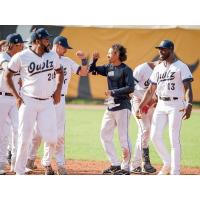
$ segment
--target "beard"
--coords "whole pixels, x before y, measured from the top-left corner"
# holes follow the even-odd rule
[[[44,46],[44,52],[48,53],[50,50],[50,46]]]

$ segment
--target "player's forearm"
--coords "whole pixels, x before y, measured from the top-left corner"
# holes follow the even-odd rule
[[[150,102],[154,94],[155,90],[150,86],[146,91],[144,94],[143,98],[139,106],[140,110],[142,108]]]
[[[13,77],[13,73],[7,70],[5,74],[5,80],[9,89],[11,94],[15,97],[18,98],[20,97],[18,93],[15,88],[12,78]]]
[[[56,90],[57,91],[61,93],[63,81],[64,81],[64,75],[63,70],[58,70],[60,71],[56,71],[56,74],[57,78],[56,76],[57,81]]]
[[[133,92],[134,90],[134,85],[130,86],[127,86],[122,88],[116,89],[111,90],[111,96],[115,97],[123,95],[127,95]]]
[[[86,64],[85,66],[81,66],[79,73],[80,76],[87,76],[88,74],[88,66]]]
[[[193,100],[193,95],[191,83],[190,82],[185,84],[184,83],[185,91],[185,98],[187,103],[192,104]]]

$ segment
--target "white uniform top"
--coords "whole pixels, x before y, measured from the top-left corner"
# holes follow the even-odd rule
[[[60,59],[60,64],[63,69],[64,73],[64,80],[62,88],[61,94],[66,94],[67,96],[67,93],[69,82],[71,78],[72,72],[73,74],[78,73],[79,67],[79,65],[69,58],[67,57],[61,56]]]
[[[152,74],[150,78],[151,83],[157,85],[157,95],[160,97],[177,97],[181,99],[184,99],[184,87],[183,82],[187,81],[191,81],[193,80],[192,75],[187,65],[182,62],[183,61],[177,60],[169,66],[165,68],[164,62],[161,63],[155,67]]]
[[[5,76],[4,78],[5,71],[7,68],[9,61],[10,63],[11,57],[8,53],[4,52],[3,52],[1,53],[0,54],[0,92],[3,92],[10,93],[10,92],[7,85],[5,81]],[[20,75],[19,77],[19,72],[18,72],[14,74],[13,79],[14,85],[17,91],[19,91],[19,81]]]
[[[21,94],[31,97],[42,98],[47,98],[51,97],[54,92],[56,88],[54,70],[60,68],[60,64],[58,55],[55,52],[51,51],[42,55],[42,57],[38,56],[35,52],[28,48],[14,55],[11,60],[7,68],[14,72],[19,71],[20,71],[22,82]]]
[[[142,63],[144,64],[139,65],[135,68],[133,72],[133,76],[137,83],[135,86],[135,89],[133,95],[141,99],[143,96],[150,83],[150,79],[149,81],[151,75],[153,71],[153,69],[147,64],[149,63]]]

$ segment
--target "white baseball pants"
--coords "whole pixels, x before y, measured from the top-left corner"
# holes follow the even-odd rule
[[[56,115],[52,97],[46,100],[38,100],[27,96],[23,96],[23,99],[24,103],[20,106],[19,111],[19,138],[17,154],[16,160],[15,169],[16,174],[25,174],[25,169],[27,161],[29,149],[32,140],[35,123],[37,123],[38,128],[44,141],[48,142],[49,143],[53,146],[56,144],[57,140],[56,116]],[[52,155],[53,151],[49,153]]]
[[[129,167],[131,158],[131,145],[128,133],[129,125],[129,121],[131,113],[129,109],[122,109],[124,110],[114,111],[110,111],[106,110],[103,117],[100,134],[100,138],[104,149],[107,155],[109,160],[113,166],[117,166],[121,165],[121,168],[129,171]],[[123,153],[124,157],[122,163],[119,160],[116,153],[115,147],[113,142],[114,130],[116,126],[118,128],[119,138],[120,143]]]
[[[62,96],[59,104],[55,105],[56,114],[57,124],[57,131],[58,139],[55,150],[55,154],[57,165],[58,166],[66,165],[65,164],[65,154],[64,152],[65,150],[64,143],[65,145],[64,141],[65,129],[64,131],[65,125],[65,96]],[[33,160],[37,159],[36,158],[37,151],[41,143],[41,135],[36,125],[35,132],[30,149],[29,155],[29,159]],[[51,164],[51,160],[50,156],[49,151],[51,152],[51,145],[45,142],[44,145],[44,155],[42,161],[42,165],[44,166],[48,166]]]
[[[180,173],[180,164],[181,154],[180,133],[182,119],[184,112],[185,104],[183,100],[177,100],[167,101],[159,100],[157,106],[153,115],[151,131],[151,137],[152,141],[155,146],[157,152],[162,160],[165,167],[166,166],[171,167],[171,174],[174,175],[179,175]],[[171,147],[171,156],[166,147],[163,140],[163,135],[164,129],[168,122],[169,126],[169,135]]]
[[[8,139],[10,132],[10,127],[7,121],[9,117],[13,131],[13,134],[15,139],[13,141],[14,148],[12,150],[12,155],[13,153],[12,159],[14,163],[16,156],[16,151],[18,135],[18,112],[15,101],[15,98],[11,96],[6,96],[0,95],[0,109],[1,107],[0,116],[0,162],[5,163],[7,163],[7,153]]]
[[[134,155],[132,165],[131,164],[132,169],[139,167],[142,163],[142,149],[144,148],[148,148],[148,144],[150,136],[151,125],[154,108],[152,107],[150,107],[147,113],[142,113],[141,119],[138,119],[135,114],[135,111],[138,109],[139,103],[142,101],[138,98],[133,98],[132,101],[132,113],[134,117],[137,124],[138,129],[137,138],[134,150]]]

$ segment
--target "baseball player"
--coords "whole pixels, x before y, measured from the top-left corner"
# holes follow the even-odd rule
[[[149,153],[149,148],[148,143],[150,135],[150,131],[152,118],[154,110],[154,106],[153,102],[147,106],[146,107],[143,114],[142,113],[141,119],[136,118],[135,114],[137,114],[135,112],[138,108],[140,102],[145,92],[149,85],[149,79],[151,75],[156,64],[156,62],[151,62],[147,63],[147,62],[138,66],[134,69],[133,76],[137,83],[133,94],[132,103],[132,113],[136,121],[138,128],[138,134],[134,152],[134,156],[131,168],[132,168],[131,172],[136,174],[141,173],[152,173],[156,172],[156,169],[151,165]],[[144,163],[142,166],[142,159]]]
[[[54,104],[58,104],[60,101],[63,78],[63,70],[61,69],[59,59],[56,53],[49,50],[50,45],[49,38],[51,36],[44,28],[40,28],[31,34],[32,47],[28,48],[17,54],[12,58],[8,66],[8,70],[6,72],[6,81],[12,94],[15,96],[17,106],[19,109],[19,127],[18,131],[19,137],[17,154],[15,166],[15,171],[17,175],[25,174],[25,169],[28,157],[28,152],[32,137],[35,124],[36,123],[44,140],[53,146],[55,146],[57,139],[56,114]],[[12,78],[13,74],[19,70],[22,81],[20,96],[13,84]],[[49,152],[51,158],[53,151]],[[55,78],[54,72],[56,72],[56,76]],[[55,80],[56,77],[57,83]]]
[[[0,110],[1,108],[0,117],[0,170],[3,175],[5,173],[4,169],[7,162],[7,152],[8,140],[11,134],[11,127],[9,126],[12,126],[13,133],[14,137],[13,144],[11,149],[12,153],[11,167],[11,171],[13,171],[14,166],[16,157],[17,139],[18,133],[17,134],[18,126],[18,111],[15,103],[15,99],[11,93],[10,92],[5,80],[5,72],[9,63],[11,59],[14,55],[22,50],[24,45],[23,46],[24,41],[22,39],[21,35],[16,33],[12,33],[14,34],[9,34],[6,39],[6,51],[1,53],[0,56]],[[19,73],[17,70],[13,78],[13,83],[17,91],[19,91]]]
[[[77,74],[81,76],[86,76],[88,72],[87,61],[86,57],[85,56],[82,51],[77,52],[77,57],[78,55],[81,60],[82,58],[82,66],[80,66],[72,60],[69,58],[64,56],[67,52],[68,49],[72,49],[69,45],[67,40],[68,39],[62,36],[58,36],[54,39],[53,44],[53,51],[55,51],[58,55],[60,59],[60,63],[62,68],[64,72],[64,79],[61,94],[61,99],[60,103],[55,106],[56,110],[57,125],[58,133],[58,140],[55,151],[55,155],[57,164],[57,174],[62,175],[66,175],[67,173],[65,166],[65,153],[64,155],[65,148],[64,144],[65,138],[64,139],[65,133],[65,95],[67,95],[68,85],[70,81],[72,74]],[[41,138],[38,129],[36,129],[36,133],[33,138],[28,160],[27,164],[27,168],[32,170],[35,168],[34,163],[36,156],[37,151],[41,142]],[[44,156],[42,160],[42,165],[47,165],[47,163],[50,164],[49,152],[49,148],[50,148],[49,144],[45,142],[44,145]],[[47,174],[54,174],[53,170],[47,172]]]
[[[146,92],[143,99],[139,105],[139,108],[136,112],[138,117],[142,113],[142,109],[150,100],[155,92],[158,96],[158,103],[154,112],[152,121],[151,132],[151,139],[154,144],[157,151],[163,162],[163,166],[158,175],[163,175],[167,174],[178,175],[180,174],[180,160],[181,156],[180,141],[180,131],[181,127],[182,119],[187,119],[190,117],[192,109],[192,99],[193,101],[192,92],[191,81],[193,80],[192,75],[187,65],[181,61],[176,58],[174,52],[174,45],[172,41],[168,40],[163,40],[157,48],[159,52],[161,63],[155,67],[152,74],[150,78],[151,83]],[[164,128],[168,122],[169,124],[169,135],[171,147],[171,154],[168,152],[163,140],[163,134]]]
[[[107,97],[105,104],[107,104],[108,107],[104,114],[102,122],[100,134],[103,147],[112,165],[107,169],[103,171],[103,174],[113,174],[126,175],[130,174],[129,169],[130,162],[131,156],[131,146],[129,138],[128,133],[129,120],[131,112],[131,106],[129,94],[134,91],[134,82],[132,69],[122,62],[127,60],[126,49],[122,45],[118,44],[113,44],[111,48],[108,51],[108,58],[109,64],[97,67],[95,65],[99,57],[99,53],[94,53],[93,57],[93,61],[91,64],[90,69],[93,73],[99,74],[107,77],[108,89],[105,93]],[[123,153],[123,159],[122,163],[118,160],[117,156],[113,142],[113,136],[115,127],[117,127],[119,132],[119,137],[120,143]]]

